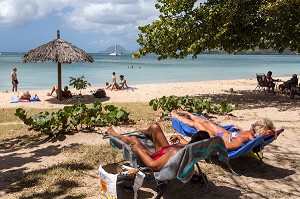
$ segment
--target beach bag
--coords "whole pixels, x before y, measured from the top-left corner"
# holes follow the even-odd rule
[[[106,97],[106,93],[105,90],[101,89],[99,89],[95,91],[96,92],[92,94],[97,98],[105,98]]]
[[[39,97],[36,95],[30,97],[30,101],[40,101]]]
[[[107,198],[114,199],[136,199],[137,197],[137,193],[138,189],[142,186],[145,175],[145,174],[140,171],[137,169],[127,166],[118,164],[113,164],[100,165],[99,168],[100,181],[101,187]]]

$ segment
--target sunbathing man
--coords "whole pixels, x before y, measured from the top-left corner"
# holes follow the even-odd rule
[[[30,91],[26,91],[17,99],[22,100],[26,100],[30,101],[31,96],[29,92]]]
[[[65,86],[63,91],[62,89],[62,97],[67,98],[72,98],[72,94],[71,91],[68,90],[68,86]],[[54,97],[58,97],[58,88],[55,84],[52,89],[50,94],[49,94],[51,97],[55,90],[56,96]]]
[[[185,124],[196,129],[198,131],[204,131],[208,132],[211,137],[219,136],[223,138],[227,150],[234,150],[240,147],[244,144],[254,139],[254,138],[263,134],[267,134],[275,130],[273,122],[267,118],[263,118],[259,120],[252,124],[249,130],[242,131],[238,133],[234,132],[230,132],[208,120],[201,118],[190,113],[186,111],[177,111],[173,110],[171,113],[172,116]],[[239,126],[235,128],[242,130]]]
[[[183,148],[185,145],[205,139],[209,138],[209,133],[201,131],[193,135],[189,143],[187,140],[186,140],[180,135],[174,135],[170,137],[171,146],[168,142],[167,139],[158,123],[152,123],[148,129],[144,130],[140,130],[139,133],[141,133],[152,140],[155,149],[155,153],[151,152],[137,137],[131,136],[121,135],[115,132],[113,128],[108,129],[107,133],[110,135],[115,137],[119,139],[130,146],[132,151],[135,152],[147,167],[155,171],[161,170],[171,157]]]

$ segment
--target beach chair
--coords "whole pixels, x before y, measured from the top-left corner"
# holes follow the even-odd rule
[[[166,119],[172,119],[172,126],[176,131],[185,136],[191,137],[191,136],[197,132],[198,131],[194,128],[187,125],[183,123],[177,119],[169,116],[167,116],[163,118]],[[238,132],[241,131],[236,129],[235,130],[234,125],[224,125],[226,126],[221,126],[221,127],[230,132]],[[193,114],[195,115],[202,118],[207,120],[207,118],[199,114]]]
[[[257,83],[258,83],[255,89],[255,91],[258,90],[258,91],[263,90],[265,92],[267,91],[264,89],[269,87],[266,81],[266,75],[262,73],[257,73],[256,75]]]
[[[264,148],[266,146],[273,142],[279,134],[280,135],[284,130],[285,129],[280,129],[275,132],[272,132],[266,135],[263,135],[259,136],[252,140],[246,143],[238,149],[234,150],[228,152],[229,159],[234,159],[248,154],[252,152],[257,156],[260,161],[261,166],[263,163],[263,158],[261,154],[258,152],[261,152]]]
[[[263,161],[261,155],[259,155],[259,152],[263,150],[265,146],[266,146],[273,142],[284,130],[285,129],[278,129],[280,130],[276,130],[276,132],[272,132],[266,135],[263,135],[259,136],[252,140],[246,143],[242,146],[239,148],[235,150],[229,151],[228,154],[229,159],[234,159],[250,153],[251,151],[255,153],[257,156],[263,165]],[[187,125],[175,118],[172,118],[172,126],[176,131],[185,136],[191,136],[196,133],[198,133],[196,129]],[[241,130],[233,129],[234,125],[229,125],[225,126],[220,126],[230,132],[238,132]],[[205,117],[201,116],[201,117],[206,119]]]
[[[205,185],[204,191],[197,193],[198,196],[207,192],[209,188],[207,180],[205,176],[202,172],[198,162],[208,157],[213,154],[218,154],[219,160],[225,162],[228,166],[228,167],[234,175],[239,175],[230,168],[228,155],[223,139],[219,137],[212,138],[200,141],[187,145],[174,155],[170,159],[164,167],[158,172],[152,172],[157,184],[156,188],[157,194],[156,198],[162,197],[164,193],[167,189],[174,189],[187,183],[192,177],[194,173],[194,165],[196,165],[201,180]],[[134,167],[142,168],[139,170],[143,170],[145,166],[137,156],[131,150],[129,146],[120,140],[110,135],[110,145],[121,153],[123,154],[123,158],[131,162]],[[149,149],[153,149],[153,143],[143,135],[136,135]]]

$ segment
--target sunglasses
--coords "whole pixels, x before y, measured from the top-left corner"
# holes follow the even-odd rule
[[[256,134],[255,127],[256,127],[256,123],[255,123],[251,125],[251,129],[253,130],[254,134]]]

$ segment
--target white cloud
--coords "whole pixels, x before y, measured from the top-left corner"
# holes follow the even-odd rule
[[[48,15],[59,10],[63,9],[65,5],[70,4],[71,1],[65,0],[67,1],[55,0],[48,1],[34,0],[0,0],[0,26],[12,27],[25,26],[33,21],[40,19],[47,16]]]
[[[99,32],[110,35],[119,34],[123,34],[133,32],[137,32],[137,26],[149,22],[154,18],[158,16],[158,12],[154,6],[156,2],[155,0],[112,0],[108,1],[100,0],[53,0],[49,1],[41,0],[0,0],[0,26],[11,27],[25,26],[32,22],[45,18],[50,15],[55,15],[61,20],[58,24],[83,32]]]
[[[122,34],[133,32],[137,32],[137,26],[141,24],[141,21],[148,22],[155,16],[156,17],[158,16],[158,12],[155,8],[154,5],[156,1],[148,1],[137,0],[133,1],[90,1],[79,6],[74,8],[71,12],[65,14],[64,19],[66,24],[70,27],[79,30],[87,32],[101,32],[109,35]]]

